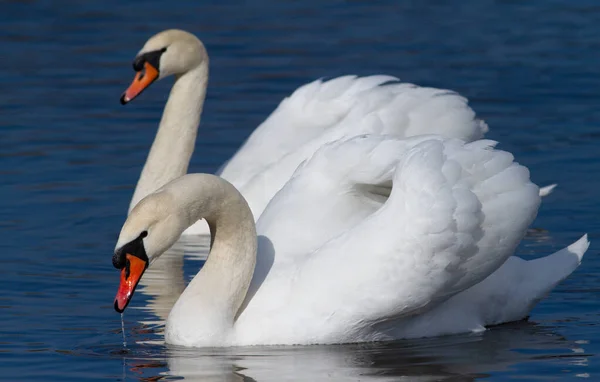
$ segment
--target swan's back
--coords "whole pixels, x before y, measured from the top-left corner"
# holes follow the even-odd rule
[[[241,341],[278,343],[282,339],[295,338],[298,343],[363,341],[386,337],[374,329],[377,323],[393,321],[432,309],[447,299],[481,281],[502,265],[513,252],[535,216],[540,202],[538,187],[530,182],[528,169],[514,162],[511,154],[495,149],[493,141],[478,141],[471,143],[434,137],[422,137],[405,140],[382,136],[362,136],[325,146],[300,168],[270,203],[258,223],[258,233],[270,239],[275,256],[262,285],[254,285],[256,293],[239,319]],[[292,223],[297,232],[284,231]]]
[[[418,86],[408,83],[400,83],[397,78],[383,75],[365,77],[349,76],[338,77],[327,81],[317,80],[302,86],[282,101],[269,117],[256,129],[233,157],[220,171],[220,175],[239,188],[244,187],[255,177],[266,171],[272,171],[271,167],[291,154],[302,154],[290,171],[294,170],[301,161],[310,157],[321,145],[344,137],[348,138],[362,133],[378,133],[393,134],[403,138],[424,134],[435,134],[470,141],[481,138],[488,130],[487,124],[476,118],[474,111],[468,106],[467,99],[452,91]],[[365,117],[376,118],[381,126],[377,132],[364,127]],[[319,142],[307,151],[305,145],[312,141]],[[341,131],[327,138],[330,129]]]

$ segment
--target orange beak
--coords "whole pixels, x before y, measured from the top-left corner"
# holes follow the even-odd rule
[[[122,313],[129,303],[134,293],[135,289],[148,265],[147,262],[137,257],[130,254],[126,254],[126,265],[121,271],[120,284],[115,298],[114,307],[117,312]]]
[[[136,74],[132,83],[122,95],[120,100],[123,105],[127,103],[135,98],[139,95],[156,80],[159,76],[159,71],[153,66],[147,62],[144,62],[144,67],[141,71]]]

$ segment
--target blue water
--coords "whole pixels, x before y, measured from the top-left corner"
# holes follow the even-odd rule
[[[599,378],[600,262],[598,258],[600,167],[597,151],[600,139],[600,7],[593,0],[514,0],[416,1],[322,1],[284,2],[265,0],[236,4],[225,1],[129,2],[110,0],[99,2],[13,0],[0,3],[0,259],[0,380],[45,381],[139,380],[150,381],[175,379],[233,381],[240,380],[398,380],[439,381],[563,379]],[[323,76],[386,73],[416,84],[454,89],[469,98],[474,109],[491,127],[489,135],[530,169],[533,180],[539,184],[559,183],[559,187],[544,201],[532,230],[517,251],[525,259],[548,254],[589,233],[592,244],[581,267],[533,310],[530,321],[495,327],[483,333],[370,345],[210,350],[181,349],[162,345],[161,321],[179,290],[201,264],[206,242],[185,242],[185,267],[175,254],[146,276],[147,282],[173,280],[172,289],[146,287],[138,292],[125,316],[128,347],[123,349],[120,317],[111,307],[119,278],[110,259],[136,181],[157,127],[171,81],[160,81],[127,107],[119,105],[119,96],[132,78],[131,60],[147,38],[156,32],[173,27],[189,30],[203,39],[211,57],[210,88],[190,172],[214,172],[276,105],[299,85]]]

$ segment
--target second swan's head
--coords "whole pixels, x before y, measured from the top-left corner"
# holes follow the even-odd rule
[[[137,204],[129,215],[120,232],[112,260],[114,267],[121,270],[120,283],[114,303],[114,307],[117,312],[123,312],[129,303],[142,276],[152,261],[156,259],[176,242],[187,225],[181,217],[171,195],[168,191],[162,190],[149,195]]]
[[[139,95],[155,81],[171,75],[182,75],[203,64],[208,66],[208,57],[204,45],[197,37],[190,33],[182,30],[170,29],[161,32],[151,37],[137,54],[133,62],[133,68],[137,72],[133,81],[121,97],[121,104],[125,104],[132,100]]]

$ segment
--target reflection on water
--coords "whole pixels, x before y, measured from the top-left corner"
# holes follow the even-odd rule
[[[482,334],[373,344],[299,347],[257,347],[222,349],[192,349],[169,347],[151,349],[157,354],[146,354],[143,347],[133,348],[131,353],[125,357],[127,374],[141,377],[145,380],[156,380],[161,378],[180,377],[190,381],[241,381],[250,379],[257,381],[283,381],[288,380],[311,381],[366,381],[397,380],[401,377],[408,381],[469,381],[488,376],[492,373],[496,375],[508,372],[516,363],[524,371],[519,375],[526,380],[535,376],[540,364],[557,361],[571,373],[583,377],[587,375],[588,357],[584,343],[576,343],[535,324],[523,322],[494,328]]]
[[[208,254],[210,243],[210,235],[192,237],[184,236],[172,247],[166,252],[154,261],[144,274],[137,289],[137,293],[141,293],[150,296],[146,307],[141,308],[151,312],[160,320],[156,321],[143,321],[142,323],[146,325],[158,325],[163,324],[166,319],[171,308],[185,288],[189,279],[185,279],[183,264],[185,255],[192,261],[198,265],[193,275],[195,275],[206,259]]]
[[[165,380],[182,378],[191,381],[285,381],[290,380],[313,381],[470,381],[507,372],[516,364],[524,371],[519,374],[523,378],[535,378],[540,363],[547,364],[555,359],[562,367],[569,366],[568,372],[580,377],[590,376],[587,370],[589,354],[586,350],[587,340],[570,341],[545,326],[525,321],[497,326],[481,333],[422,339],[405,340],[386,343],[340,345],[332,346],[297,346],[194,349],[164,345],[162,329],[168,313],[192,275],[196,273],[206,258],[209,248],[209,237],[185,237],[148,269],[138,292],[147,296],[147,304],[142,308],[156,317],[156,321],[145,319],[129,327],[127,335],[136,342],[122,354],[113,349],[108,351],[116,355],[122,355],[125,363],[125,377],[147,381]],[[186,263],[191,263],[189,274],[184,273],[184,255]]]

